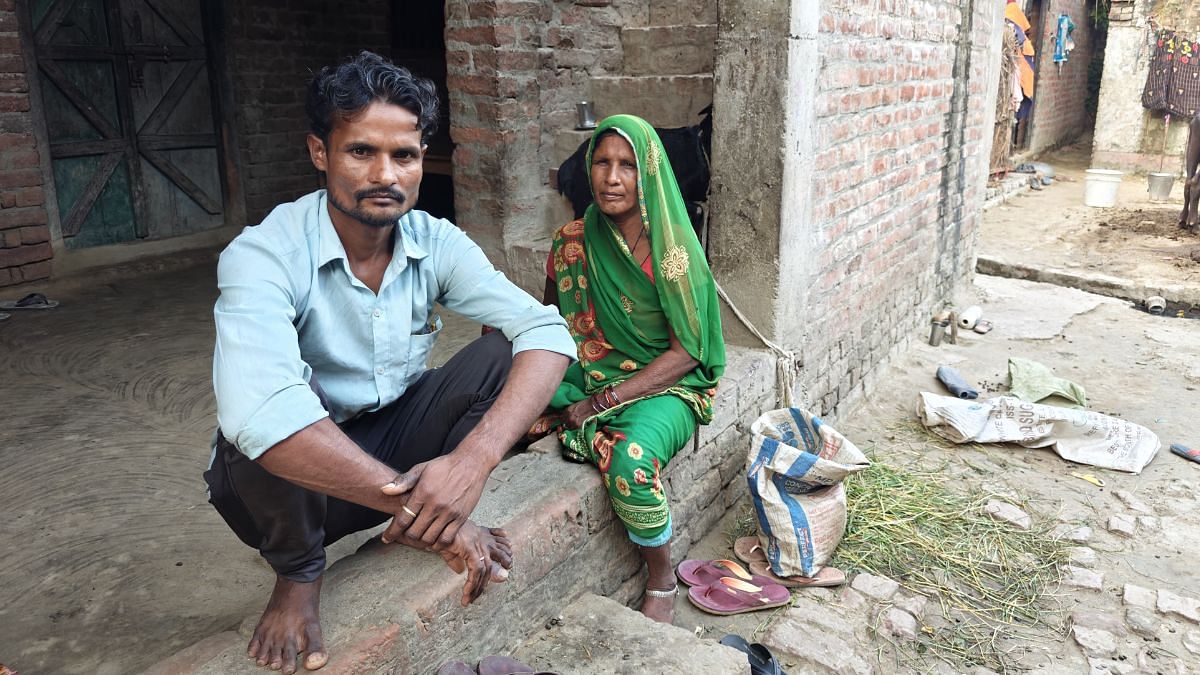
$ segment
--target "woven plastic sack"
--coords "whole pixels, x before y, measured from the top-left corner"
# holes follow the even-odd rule
[[[760,528],[759,537],[773,572],[780,576],[813,576],[828,563],[844,534],[847,519],[845,491],[841,483],[850,474],[867,468],[870,464],[864,454],[847,438],[806,410],[790,408],[770,411],[759,417],[751,426],[752,437],[748,459],[747,481]]]

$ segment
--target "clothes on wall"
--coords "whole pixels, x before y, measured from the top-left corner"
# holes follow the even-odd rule
[[[1053,55],[1053,59],[1055,63],[1062,63],[1067,61],[1070,53],[1075,47],[1075,43],[1072,34],[1076,27],[1074,23],[1067,14],[1060,14],[1056,21],[1055,42],[1055,47]]]
[[[1027,117],[1032,108],[1032,103],[1034,95],[1035,75],[1034,71],[1036,52],[1032,39],[1028,34],[1031,24],[1016,0],[1006,0],[1005,15],[1006,24],[1015,35],[1019,54],[1015,55],[1017,66],[1015,72],[1023,94],[1022,99],[1016,110],[1016,119],[1020,120]]]
[[[1190,118],[1200,112],[1200,41],[1168,29],[1161,29],[1156,36],[1155,50],[1142,96],[1143,107],[1152,111],[1161,111]]]

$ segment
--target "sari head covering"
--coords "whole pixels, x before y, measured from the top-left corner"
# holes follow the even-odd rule
[[[630,250],[618,227],[593,203],[587,209],[583,219],[564,226],[555,234],[552,263],[558,289],[559,305],[577,345],[579,361],[572,365],[550,405],[560,409],[631,377],[669,348],[671,332],[698,364],[677,383],[656,396],[673,395],[685,400],[702,424],[711,421],[713,396],[726,362],[716,287],[658,134],[648,122],[631,115],[617,115],[604,119],[596,128],[586,154],[589,178],[593,152],[598,141],[609,129],[631,145],[638,162],[637,201],[645,236],[649,239],[654,280],[649,279]],[[564,431],[566,446],[587,444],[598,425],[633,401],[590,418],[582,429]]]

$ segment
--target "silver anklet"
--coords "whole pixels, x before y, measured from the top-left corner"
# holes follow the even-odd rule
[[[645,595],[652,597],[663,598],[672,598],[677,594],[678,588],[678,583],[668,590],[659,590],[647,588],[645,590]]]

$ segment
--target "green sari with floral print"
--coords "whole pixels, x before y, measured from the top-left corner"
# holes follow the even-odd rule
[[[643,225],[650,243],[654,280],[650,279],[633,256],[617,227],[592,203],[583,218],[561,227],[554,236],[550,265],[558,293],[559,306],[577,346],[579,361],[571,366],[550,404],[557,411],[633,376],[670,347],[671,333],[699,364],[674,385],[659,394],[627,402],[587,419],[580,429],[558,429],[568,458],[598,464],[613,500],[614,508],[639,544],[658,539],[664,530],[669,534],[669,512],[658,475],[669,459],[690,437],[696,423],[707,424],[712,418],[713,398],[726,361],[715,285],[658,135],[646,121],[628,114],[609,117],[598,125],[587,151],[587,167],[599,135],[612,128],[633,147],[638,163],[638,199]]]

